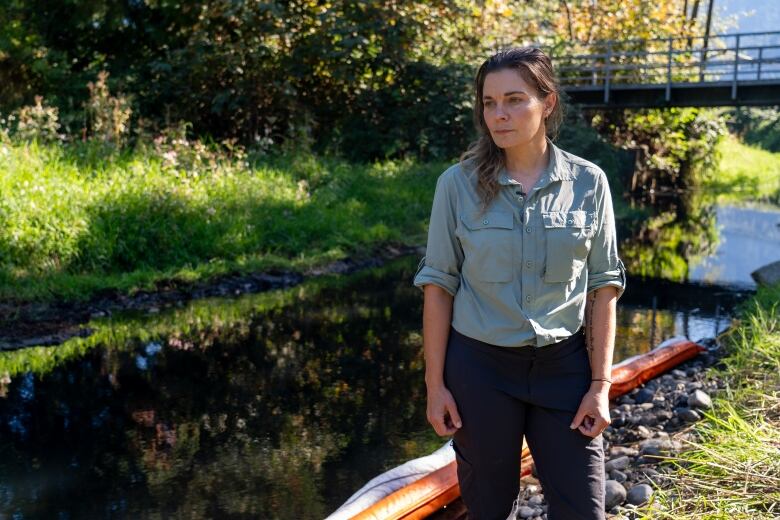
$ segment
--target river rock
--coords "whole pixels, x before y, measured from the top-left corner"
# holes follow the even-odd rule
[[[639,453],[637,449],[629,446],[613,446],[609,452],[612,457],[625,456],[635,456]]]
[[[625,469],[629,466],[630,462],[629,457],[624,455],[610,460],[605,464],[605,471],[609,472],[614,469],[620,470]]]
[[[534,507],[539,506],[543,503],[544,499],[543,495],[539,494],[538,494],[529,498],[527,503],[530,507]]]
[[[762,285],[772,285],[780,281],[780,260],[761,267],[752,272],[751,271],[751,276],[756,283]]]
[[[627,494],[626,501],[631,504],[639,506],[647,503],[650,498],[652,494],[653,490],[651,486],[647,484],[640,484],[633,486]]]
[[[696,389],[693,393],[689,395],[687,403],[690,408],[712,408],[712,401],[709,395],[703,391]]]
[[[620,427],[625,425],[626,421],[625,417],[623,415],[619,415],[616,417],[611,419],[611,425],[614,427]]]
[[[605,509],[608,511],[624,502],[627,496],[627,492],[624,486],[620,483],[614,480],[607,480],[605,484]]]
[[[636,428],[636,433],[639,438],[649,438],[652,436],[652,432],[645,426],[641,425]]]
[[[639,473],[640,477],[646,478],[651,480],[656,479],[662,474],[653,468],[649,467],[641,469]]]
[[[641,388],[634,398],[635,404],[640,404],[647,403],[653,400],[655,393],[655,391],[648,388]]]
[[[609,478],[620,483],[626,482],[627,478],[628,478],[626,474],[626,473],[616,469],[614,469],[609,472]]]
[[[641,442],[639,452],[642,455],[661,455],[670,452],[673,447],[671,442],[667,439],[661,439],[657,438],[655,439],[649,439]]]
[[[646,414],[641,416],[640,420],[638,424],[646,426],[651,427],[655,426],[658,422],[657,418],[655,414]]]
[[[682,407],[674,409],[679,418],[686,422],[695,422],[701,419],[701,417],[696,411],[689,408]]]

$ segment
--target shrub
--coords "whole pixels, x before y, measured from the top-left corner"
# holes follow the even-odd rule
[[[60,127],[57,108],[43,105],[43,96],[35,96],[35,105],[22,107],[18,112],[18,120],[15,135],[20,139],[24,140],[51,141],[59,139],[61,137],[57,132]]]
[[[123,143],[129,133],[129,123],[132,112],[128,98],[124,96],[112,96],[107,85],[108,72],[101,71],[96,82],[88,82],[88,87],[90,94],[89,98],[85,104],[88,126],[88,131],[91,137],[102,141],[117,144]]]

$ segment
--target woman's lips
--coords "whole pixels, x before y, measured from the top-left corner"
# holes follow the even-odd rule
[[[509,129],[511,130],[498,130],[495,132],[500,134],[512,132],[513,130]]]

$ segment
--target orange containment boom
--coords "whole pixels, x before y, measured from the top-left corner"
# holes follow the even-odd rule
[[[452,461],[379,500],[359,513],[351,517],[351,520],[403,520],[423,519],[458,498],[460,494],[456,471],[456,462]],[[662,343],[649,352],[631,357],[613,366],[611,374],[612,382],[609,394],[610,400],[626,393],[642,384],[706,350],[705,347],[683,338],[673,338]],[[524,441],[521,459],[521,477],[530,473],[532,460],[528,449]]]

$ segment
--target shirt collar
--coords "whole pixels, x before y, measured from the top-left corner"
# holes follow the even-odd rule
[[[550,182],[560,180],[573,180],[573,176],[568,162],[563,156],[560,148],[556,146],[548,136],[544,136],[551,151],[549,161],[547,167],[543,172],[537,184],[539,187],[544,186]],[[508,176],[505,166],[502,166],[498,175],[498,183],[501,185],[515,185],[520,183]]]

